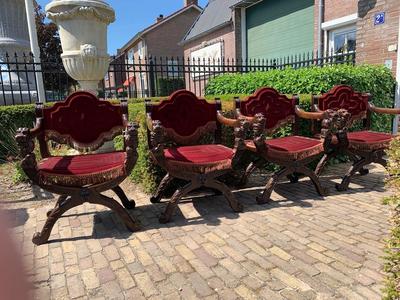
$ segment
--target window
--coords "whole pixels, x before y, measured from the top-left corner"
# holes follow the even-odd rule
[[[128,64],[133,64],[134,62],[134,49],[132,49],[128,51]]]
[[[143,42],[140,41],[138,44],[138,54],[140,59],[142,59],[143,55]]]
[[[168,60],[167,64],[168,68],[168,77],[178,77],[179,75],[179,70],[178,61],[176,60]]]
[[[341,28],[334,30],[333,29],[330,33],[329,46],[329,51],[334,53],[335,54],[345,53],[352,52],[356,51],[356,27],[352,26],[351,27]]]

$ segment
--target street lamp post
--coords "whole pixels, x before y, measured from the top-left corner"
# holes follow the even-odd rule
[[[37,31],[35,21],[35,15],[34,11],[33,0],[25,0],[25,4],[27,19],[31,50],[33,54],[34,58],[34,62],[36,67],[35,69],[35,73],[37,85],[38,95],[39,102],[45,103],[46,100],[41,67],[40,50],[38,44]]]

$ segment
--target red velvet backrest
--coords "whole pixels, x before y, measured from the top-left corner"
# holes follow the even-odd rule
[[[368,108],[369,95],[363,93],[355,92],[351,86],[345,85],[338,85],[333,88],[328,92],[324,94],[318,98],[317,103],[319,109],[324,111],[330,109],[334,110],[345,109],[351,114],[353,121],[359,119],[366,118],[367,114]]]
[[[262,88],[257,90],[254,95],[250,96],[244,101],[240,102],[240,110],[243,115],[252,117],[259,113],[263,114],[266,119],[266,131],[270,133],[284,124],[292,122],[295,120],[295,109],[296,101],[294,98],[290,99],[286,96],[279,93],[274,88]]]
[[[150,112],[152,120],[159,120],[164,128],[166,129],[169,138],[180,144],[193,144],[205,134],[216,130],[217,122],[217,105],[214,103],[208,103],[206,100],[197,98],[197,96],[191,92],[186,90],[180,90],[175,92],[167,99],[156,105],[151,105]]]
[[[100,101],[92,93],[80,91],[72,94],[64,102],[58,102],[51,107],[43,109],[43,127],[47,138],[63,144],[68,144],[76,149],[87,149],[94,150],[98,148],[104,141],[112,139],[116,134],[122,130],[124,124],[121,105],[114,105],[107,101]]]

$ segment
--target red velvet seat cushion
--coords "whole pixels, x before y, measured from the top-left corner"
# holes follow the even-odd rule
[[[125,175],[125,169],[124,165],[126,157],[126,152],[112,152],[114,153],[109,153],[69,156],[60,156],[50,157],[42,160],[38,165],[39,172],[41,181],[45,184],[56,184],[66,186],[82,186],[92,184],[99,184],[121,176]]]
[[[390,134],[378,132],[368,131],[357,131],[353,132],[349,132],[347,136],[350,144],[350,148],[369,150],[384,149],[388,147],[390,142],[392,139],[392,135]]]
[[[268,156],[272,158],[291,160],[305,159],[306,158],[324,152],[323,145],[321,140],[306,137],[298,136],[289,136],[287,137],[279,138],[267,140],[266,143],[268,146]],[[257,151],[253,141],[246,141],[246,145],[248,149],[254,152]]]
[[[204,173],[219,169],[223,169],[230,168],[233,155],[233,149],[221,145],[197,145],[193,146],[185,146],[174,148],[170,148],[163,151],[167,160],[167,164],[169,168],[178,169],[180,168],[184,171],[199,173]]]

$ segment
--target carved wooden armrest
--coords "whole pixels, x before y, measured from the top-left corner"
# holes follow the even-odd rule
[[[322,111],[312,112],[308,112],[302,109],[297,105],[296,104],[295,111],[296,115],[301,118],[305,119],[316,120],[322,120],[329,116],[327,114],[327,113]]]
[[[265,144],[266,138],[265,133],[266,119],[263,114],[255,114],[255,119],[253,123],[253,133],[254,135],[253,140],[256,147],[257,151],[260,155],[265,156],[267,155],[268,149],[266,142]]]
[[[18,128],[15,138],[20,150],[20,155],[22,159],[21,162],[21,166],[24,171],[30,180],[37,184],[38,184],[38,172],[36,156],[34,152],[35,146],[34,139],[40,132],[40,126],[36,126],[34,129],[24,128]]]
[[[370,103],[369,102],[369,107],[368,105],[369,110],[375,113],[382,114],[388,114],[395,115],[400,114],[400,108],[386,108],[376,107],[374,104]]]
[[[164,153],[164,148],[166,141],[167,134],[165,129],[162,125],[161,121],[157,120],[151,120],[151,118],[148,118],[148,122],[149,130],[151,131],[150,136],[150,142],[151,148],[150,150],[154,158],[161,167],[165,166],[166,160]]]
[[[326,115],[322,122],[321,127],[321,137],[324,138],[324,142],[325,150],[331,149],[332,140],[334,134],[337,138],[338,142],[338,146],[343,147],[347,147],[348,143],[348,139],[347,134],[351,121],[351,114],[345,109],[338,110],[325,110]]]
[[[239,127],[240,125],[240,120],[238,119],[234,119],[228,118],[224,116],[223,115],[221,111],[218,111],[217,114],[217,118],[218,122],[226,126],[233,127]]]
[[[135,123],[130,123],[128,122],[125,129],[124,134],[124,138],[125,152],[127,153],[127,157],[125,163],[125,169],[128,175],[131,172],[135,165],[138,158],[138,154],[137,150],[138,146],[138,130],[139,126]]]
[[[250,122],[245,118],[240,118],[236,120],[237,122],[237,126],[235,126],[234,133],[235,141],[233,151],[234,149],[234,154],[232,158],[232,166],[234,166],[239,162],[240,158],[245,151],[246,150],[246,146],[245,142],[246,134],[250,127]]]

